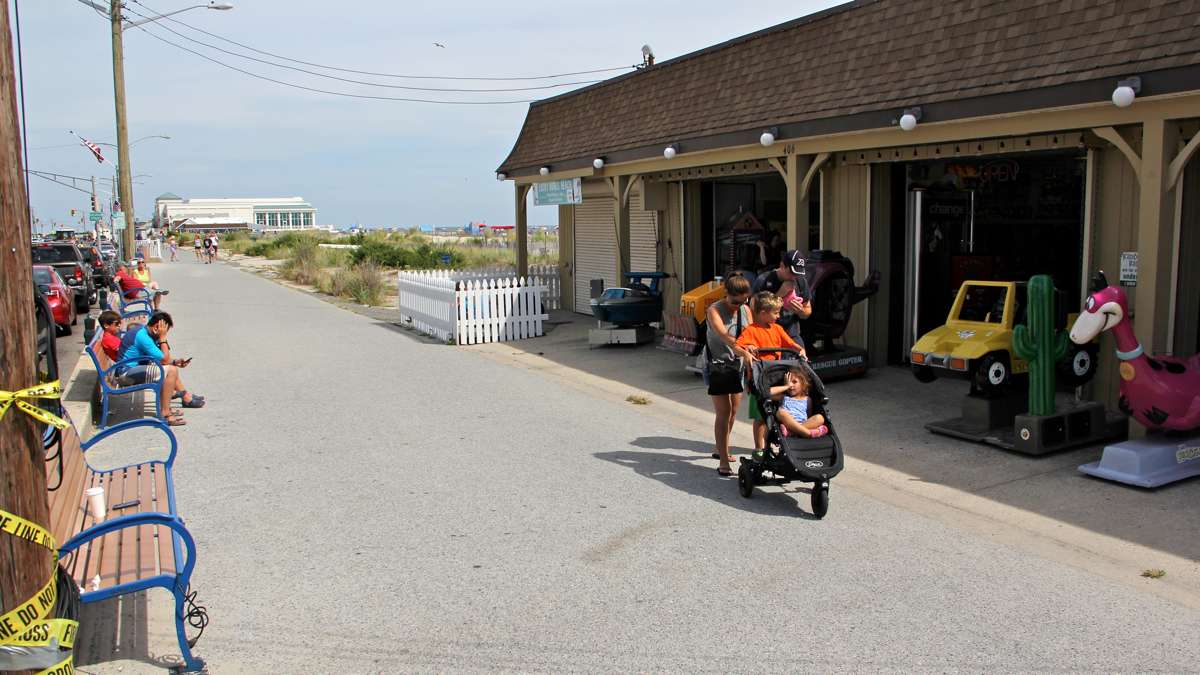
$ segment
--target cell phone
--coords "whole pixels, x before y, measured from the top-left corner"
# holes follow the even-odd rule
[[[134,499],[128,501],[117,504],[112,507],[114,511],[132,507],[140,504],[140,499]]]

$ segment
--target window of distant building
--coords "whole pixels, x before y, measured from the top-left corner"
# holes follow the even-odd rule
[[[278,224],[278,214],[274,212],[269,212],[267,215],[267,223],[269,227],[276,227]]]
[[[266,225],[266,213],[256,213],[256,221],[257,225],[261,227]]]

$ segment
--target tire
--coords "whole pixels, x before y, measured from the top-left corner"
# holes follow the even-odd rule
[[[1092,379],[1097,369],[1097,359],[1089,345],[1076,345],[1072,344],[1067,356],[1060,362],[1058,370],[1059,381],[1072,388],[1083,385]]]
[[[752,498],[754,487],[754,478],[753,473],[747,462],[741,462],[738,471],[738,486],[740,495],[744,498]]]
[[[829,505],[829,489],[828,484],[815,483],[811,493],[811,504],[813,513],[817,519],[821,519],[827,514]]]
[[[985,395],[996,395],[1005,389],[1011,380],[1011,372],[1007,358],[1003,355],[998,353],[990,353],[980,359],[973,370],[972,381],[974,388]]]
[[[917,365],[912,365],[911,369],[915,379],[922,383],[931,383],[937,379],[937,375],[931,366]]]

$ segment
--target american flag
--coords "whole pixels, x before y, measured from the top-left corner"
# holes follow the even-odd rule
[[[99,163],[103,163],[104,159],[100,147],[96,144],[84,138],[80,137],[80,139],[85,146],[91,151]]]

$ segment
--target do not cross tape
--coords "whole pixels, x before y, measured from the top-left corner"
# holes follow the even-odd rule
[[[58,600],[56,578],[58,551],[54,537],[41,525],[0,509],[0,532],[47,548],[52,556],[52,571],[49,580],[31,597],[0,617],[0,646],[31,647],[58,647],[72,649],[79,624],[73,620],[47,618],[53,610]],[[72,656],[69,652],[64,659],[42,671],[37,675],[67,675],[74,672]]]

